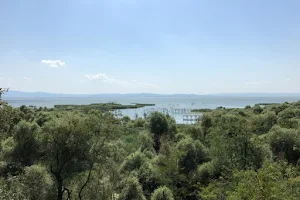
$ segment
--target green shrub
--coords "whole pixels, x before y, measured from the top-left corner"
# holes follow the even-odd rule
[[[191,138],[187,138],[183,140],[182,140],[178,143],[176,148],[178,149],[179,153],[179,158],[178,163],[179,167],[184,173],[188,173],[193,170],[199,165],[209,160],[208,152],[207,150],[201,142],[197,140],[195,141]]]
[[[126,171],[130,172],[134,170],[138,170],[146,161],[147,159],[145,155],[141,152],[139,151],[137,151],[128,156],[122,164],[121,167],[121,172],[125,172]]]
[[[163,186],[155,190],[151,196],[151,200],[174,200],[173,194],[171,190],[167,187],[165,186]]]
[[[124,183],[124,186],[122,190],[120,196],[119,194],[119,199],[130,200],[146,200],[145,196],[144,196],[142,188],[137,178],[135,177],[128,177]]]

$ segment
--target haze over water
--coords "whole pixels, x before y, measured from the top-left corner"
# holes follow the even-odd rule
[[[142,117],[144,113],[158,109],[162,109],[183,108],[190,109],[209,108],[213,109],[221,106],[231,108],[242,108],[248,105],[252,106],[258,103],[274,103],[295,102],[300,100],[300,95],[290,96],[250,96],[207,96],[185,97],[162,96],[164,97],[146,97],[142,96],[128,97],[124,96],[118,97],[46,97],[10,97],[4,98],[10,105],[14,107],[18,107],[22,105],[30,106],[31,105],[39,107],[54,107],[54,105],[69,104],[73,104],[82,105],[94,103],[106,103],[111,102],[123,104],[141,103],[152,104],[156,105],[153,107],[148,107],[136,109],[132,109],[122,110],[121,113],[134,119],[137,116]],[[175,114],[172,116],[176,119],[177,123],[182,123],[183,114]]]

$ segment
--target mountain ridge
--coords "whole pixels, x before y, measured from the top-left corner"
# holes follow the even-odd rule
[[[66,94],[58,93],[36,92],[30,92],[16,91],[12,90],[2,95],[3,98],[24,98],[28,97],[33,98],[60,97],[133,97],[137,96],[142,97],[189,97],[212,96],[222,96],[227,97],[225,96],[242,97],[268,97],[289,96],[300,96],[300,93],[227,93],[205,94],[184,94],[180,93],[176,94],[167,94],[145,93],[129,93],[125,94],[119,93],[111,93],[89,94]]]

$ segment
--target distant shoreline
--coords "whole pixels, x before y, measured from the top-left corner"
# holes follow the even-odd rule
[[[133,109],[142,108],[148,106],[155,106],[155,104],[142,104],[138,103],[129,105],[126,105],[114,103],[91,103],[93,104],[83,105],[76,105],[72,104],[68,105],[54,105],[54,108],[60,110],[84,110],[86,111],[94,109],[96,110],[107,111],[119,110],[128,109]]]

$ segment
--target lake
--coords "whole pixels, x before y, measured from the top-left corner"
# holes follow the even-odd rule
[[[206,95],[208,96],[184,97],[165,96],[159,97],[113,97],[49,97],[45,98],[37,97],[20,98],[14,97],[4,98],[11,106],[16,107],[23,105],[27,106],[31,105],[39,107],[52,107],[59,104],[81,104],[102,103],[113,102],[122,104],[141,103],[149,103],[157,105],[153,107],[147,107],[136,109],[121,110],[122,114],[133,118],[137,116],[143,117],[144,113],[148,113],[154,110],[162,110],[166,109],[170,110],[175,109],[184,109],[209,108],[213,109],[221,106],[231,108],[242,108],[248,105],[254,106],[252,105],[259,103],[274,103],[295,102],[300,100],[300,96],[288,96],[268,97],[262,96],[264,97],[232,96],[214,96]],[[178,123],[183,123],[183,115],[186,115],[188,113],[177,114],[171,113]]]

